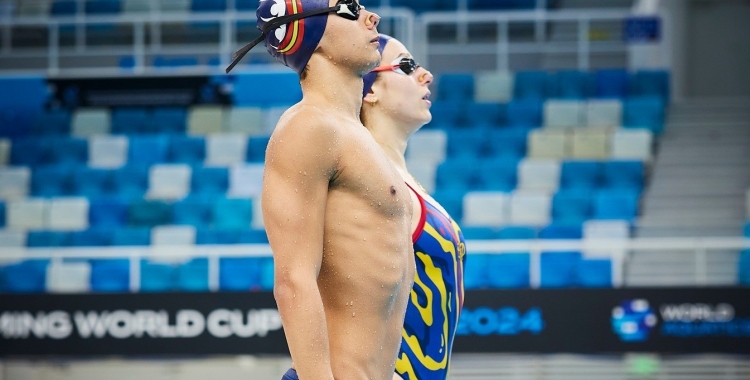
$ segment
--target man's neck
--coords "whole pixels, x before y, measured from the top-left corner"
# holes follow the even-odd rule
[[[306,78],[300,82],[305,100],[325,105],[327,109],[332,109],[359,120],[362,101],[363,82],[361,76],[353,73],[351,68],[333,64],[332,62],[322,57],[313,56],[311,60]]]

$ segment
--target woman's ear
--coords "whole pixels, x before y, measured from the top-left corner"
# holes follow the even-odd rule
[[[365,97],[364,96],[363,102],[371,105],[374,106],[378,101],[379,100],[376,94],[371,90],[370,91]]]

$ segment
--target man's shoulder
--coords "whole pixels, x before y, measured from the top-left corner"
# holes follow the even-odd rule
[[[297,104],[285,112],[279,121],[273,137],[278,138],[282,137],[294,139],[308,139],[329,138],[339,132],[339,127],[332,115],[319,107]]]

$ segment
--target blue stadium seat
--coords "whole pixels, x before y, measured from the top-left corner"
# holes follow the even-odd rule
[[[272,258],[262,258],[261,261],[260,286],[262,291],[269,291],[273,290],[274,284],[274,263]]]
[[[746,286],[750,285],[750,249],[744,250],[740,253],[738,265],[738,270],[739,284]]]
[[[94,228],[83,231],[73,232],[71,235],[71,246],[78,247],[102,247],[111,246],[113,238],[113,230],[104,228]]]
[[[612,286],[612,262],[608,259],[583,259],[578,263],[577,275],[578,285],[588,288],[606,288]]]
[[[542,125],[542,101],[536,98],[530,98],[526,99],[520,99],[511,101],[508,105],[508,124],[512,127],[535,128]]]
[[[511,227],[506,227],[501,229],[498,234],[498,239],[505,240],[529,240],[537,238],[537,232],[535,228],[529,227],[524,227],[515,226]]]
[[[71,119],[72,119],[70,111],[57,109],[55,110],[48,110],[38,114],[31,127],[31,134],[37,136],[66,136],[70,134],[71,128]]]
[[[227,2],[226,0],[192,0],[191,9],[194,12],[220,12],[226,10]]]
[[[466,290],[486,288],[488,285],[488,268],[487,264],[489,260],[490,255],[482,254],[472,253],[467,256],[464,271],[464,286]]]
[[[76,195],[83,196],[90,198],[101,196],[112,192],[112,181],[114,172],[110,170],[90,168],[88,167],[74,167],[72,175],[72,193]]]
[[[44,247],[71,247],[72,239],[71,233],[67,232],[39,231],[30,231],[27,236],[27,246],[31,248]]]
[[[221,245],[238,244],[241,231],[236,229],[224,229],[202,228],[198,228],[196,235],[196,245]]]
[[[543,252],[541,255],[541,287],[546,288],[559,288],[575,286],[578,284],[577,274],[581,255],[579,252]]]
[[[177,289],[182,291],[201,292],[208,291],[208,260],[205,258],[195,258],[179,266],[176,271],[176,279]]]
[[[70,167],[66,166],[45,166],[34,168],[32,172],[31,187],[31,195],[41,197],[57,197],[72,194],[73,189],[72,178],[72,171]]]
[[[100,15],[115,14],[120,13],[120,9],[121,9],[119,0],[90,0],[85,2],[85,13],[93,15]]]
[[[493,130],[489,132],[488,141],[488,150],[487,154],[492,157],[503,158],[521,158],[526,156],[528,132],[527,128],[505,128],[497,130]]]
[[[623,99],[628,96],[629,78],[628,70],[622,69],[607,69],[605,70],[601,70],[596,73],[596,96],[599,98],[616,98]]]
[[[112,111],[112,119],[111,134],[124,134],[129,135],[150,133],[150,123],[148,111],[144,108],[132,108],[117,108]]]
[[[38,166],[52,163],[51,151],[52,149],[52,140],[48,138],[20,138],[12,141],[10,160],[10,164],[17,166]]]
[[[595,81],[594,76],[586,72],[570,70],[565,70],[557,73],[556,75],[552,77],[554,82],[554,91],[551,97],[562,99],[571,99],[569,100],[585,99],[591,97],[595,91]]]
[[[448,157],[455,158],[473,158],[485,156],[487,152],[487,131],[479,128],[471,128],[469,129],[453,129],[448,131],[447,152]]]
[[[176,134],[185,133],[187,125],[187,111],[185,108],[173,107],[158,107],[154,109],[152,118],[153,130],[156,132],[164,134]]]
[[[440,191],[459,191],[464,192],[478,188],[478,168],[474,159],[449,159],[438,166],[436,177],[436,188]]]
[[[451,73],[440,76],[438,84],[438,99],[445,100],[454,100],[467,101],[473,99],[474,93],[474,76],[470,73]]]
[[[87,165],[88,160],[88,142],[86,139],[78,138],[55,138],[51,141],[50,154],[51,163],[60,164]]]
[[[642,96],[655,96],[664,99],[668,105],[670,101],[670,74],[666,71],[640,71],[635,74],[634,81],[634,89],[635,95]]]
[[[445,190],[439,190],[432,195],[435,200],[446,210],[453,220],[462,220],[463,214],[463,197],[466,191],[461,189]]]
[[[643,188],[644,184],[644,172],[645,168],[643,162],[639,161],[609,161],[604,163],[603,170],[603,187],[610,189],[632,189],[640,192]]]
[[[639,97],[635,98],[631,98],[625,101],[624,108],[623,126],[626,128],[646,128],[659,135],[663,130],[665,121],[665,107],[663,99],[658,97]]]
[[[504,253],[500,254],[490,255],[487,263],[488,281],[490,288],[528,288],[530,285],[530,255],[527,253]]]
[[[235,0],[235,7],[237,10],[244,11],[256,11],[258,7],[258,2],[255,0]]]
[[[604,190],[597,193],[594,199],[594,218],[608,220],[632,220],[637,216],[638,208],[638,192],[631,190]]]
[[[173,265],[162,263],[151,262],[147,260],[141,260],[140,275],[140,292],[167,292],[175,290],[175,286],[177,274],[176,268]]]
[[[745,224],[744,229],[744,236],[750,238],[750,221],[749,221]]]
[[[236,106],[253,106],[268,107],[289,104],[293,104],[301,100],[302,96],[302,92],[299,82],[299,76],[295,73],[286,71],[280,72],[263,72],[240,74],[235,77],[233,96],[233,104]],[[257,7],[257,3],[252,9],[254,12]],[[264,91],[257,91],[262,88]]]
[[[248,139],[247,154],[246,160],[249,162],[254,162],[259,163],[265,161],[265,155],[266,151],[270,138],[271,137],[252,137]]]
[[[181,135],[177,135],[170,137],[170,145],[168,161],[172,163],[183,163],[191,165],[199,165],[204,162],[206,155],[206,146],[205,139],[202,137]]]
[[[466,123],[469,127],[476,128],[482,128],[502,126],[507,124],[507,107],[503,105],[494,103],[484,103],[468,102],[466,105]]]
[[[468,5],[468,9],[487,10],[513,10],[534,9],[536,6],[536,0],[469,0]]]
[[[582,238],[583,234],[582,224],[570,223],[554,223],[544,228],[539,231],[539,238],[542,239],[554,240],[561,239],[569,239],[578,240]]]
[[[590,219],[593,215],[593,194],[590,190],[584,189],[569,189],[560,191],[553,197],[552,214],[553,221],[560,223],[581,223],[586,220]]]
[[[90,283],[92,292],[111,293],[120,293],[129,292],[130,288],[130,262],[126,259],[99,259],[95,260],[90,260],[91,268],[91,272]]]
[[[127,166],[114,171],[112,174],[112,189],[113,193],[123,198],[130,199],[136,199],[141,198],[145,195],[148,185],[148,169],[141,165],[137,165],[133,166]]]
[[[44,106],[49,100],[49,90],[45,79],[41,76],[20,76],[14,75],[0,78],[0,137],[16,138],[27,136],[31,130],[36,116],[43,112]]]
[[[149,246],[151,242],[151,230],[147,227],[142,227],[134,228],[127,227],[115,229],[112,244],[114,246]]]
[[[172,223],[172,209],[171,205],[165,202],[157,201],[138,200],[131,204],[130,204],[128,212],[128,225],[136,227],[153,227],[159,225],[168,225]]]
[[[172,57],[168,58],[161,56],[155,56],[153,63],[154,67],[159,68],[170,68],[189,67],[198,65],[198,59],[194,57]]]
[[[221,291],[242,291],[259,290],[260,286],[260,275],[262,262],[260,258],[220,258],[220,271],[219,282]]]
[[[604,167],[602,163],[594,161],[567,161],[563,163],[561,170],[561,189],[596,189],[602,185]]]
[[[242,229],[238,231],[237,244],[267,244],[269,243],[267,235],[265,230],[246,229]]]
[[[211,224],[212,216],[212,207],[213,203],[209,200],[198,197],[190,197],[173,205],[173,218],[172,222],[177,225],[190,225],[202,228],[206,228]]]
[[[493,240],[497,238],[498,232],[497,230],[489,227],[466,227],[462,228],[463,237],[467,240]]]
[[[212,167],[199,167],[193,169],[191,180],[191,193],[197,195],[219,196],[227,193],[229,182],[229,173],[226,168]]]
[[[456,127],[465,125],[465,102],[454,100],[435,100],[430,109],[432,116],[432,121],[428,124],[429,128],[447,129],[456,128]]]
[[[498,191],[509,192],[515,189],[517,185],[517,169],[519,160],[514,158],[508,158],[504,159],[492,159],[479,161],[479,165],[478,177],[479,185],[483,190],[492,191]]]
[[[215,228],[234,229],[246,229],[250,227],[252,219],[252,201],[248,199],[218,199],[213,206],[214,224]]]
[[[2,201],[0,201],[0,229],[4,228],[6,224],[6,203]]]
[[[128,204],[117,198],[98,198],[96,199],[91,199],[89,209],[89,222],[92,227],[102,227],[115,228],[125,226],[128,220]]]
[[[534,98],[538,100],[545,99],[550,96],[550,75],[544,71],[520,71],[515,74],[514,89],[514,99]]]
[[[129,165],[137,164],[142,165],[150,165],[167,162],[169,147],[169,139],[165,136],[132,136],[129,138],[128,161]]]
[[[78,11],[78,1],[74,0],[60,0],[53,2],[49,13],[53,16],[70,16],[75,15]]]
[[[19,263],[6,266],[4,272],[4,283],[1,290],[10,293],[43,293],[46,289],[46,270],[49,260],[27,260]]]

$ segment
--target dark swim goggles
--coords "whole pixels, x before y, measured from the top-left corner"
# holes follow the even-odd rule
[[[385,65],[377,67],[371,71],[374,72],[381,72],[390,70],[402,73],[402,74],[409,75],[416,71],[420,66],[413,58],[404,57],[396,60],[390,65]]]
[[[264,40],[268,33],[286,24],[306,18],[329,13],[334,13],[343,18],[354,21],[359,18],[360,12],[363,7],[355,0],[339,0],[335,6],[331,7],[307,11],[291,15],[275,18],[263,26],[261,35],[257,38],[237,51],[232,56],[233,62],[227,67],[226,71],[227,75],[251,49]]]

